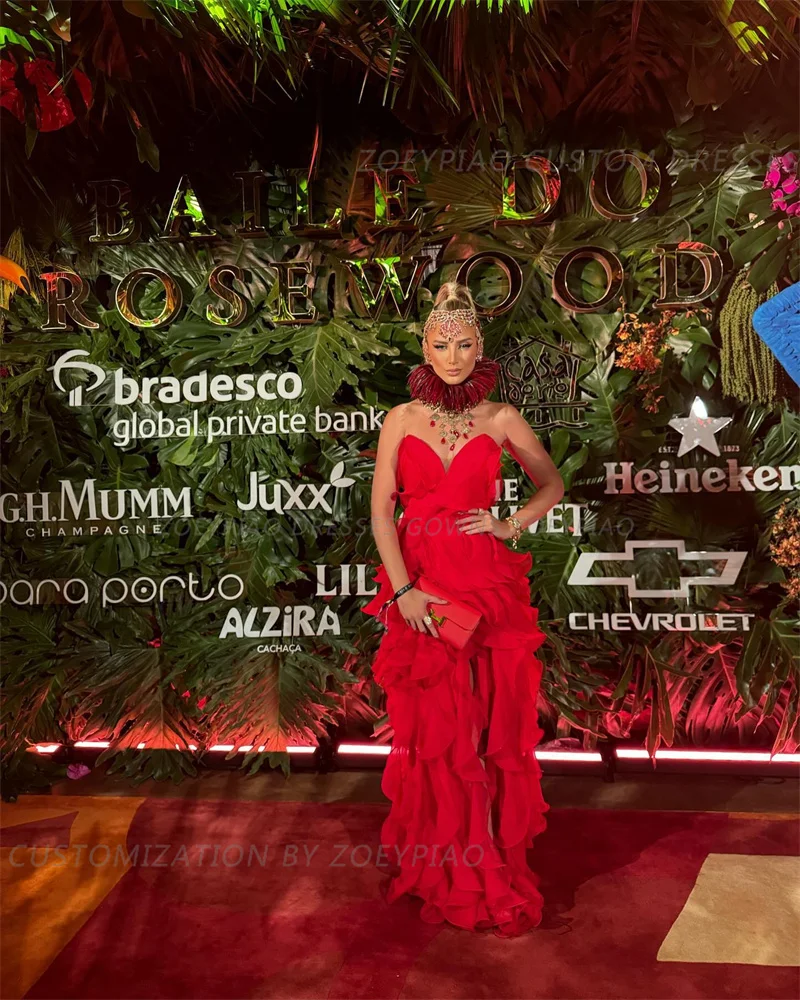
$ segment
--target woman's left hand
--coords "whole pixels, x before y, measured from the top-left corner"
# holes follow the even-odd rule
[[[481,508],[470,508],[466,517],[458,518],[455,523],[463,533],[469,534],[480,533],[490,533],[500,539],[506,539],[512,537],[513,531],[511,526],[507,521],[497,519],[488,511]]]

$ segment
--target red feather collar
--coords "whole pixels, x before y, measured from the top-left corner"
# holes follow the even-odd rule
[[[410,373],[407,380],[411,396],[431,406],[439,407],[446,411],[455,412],[464,412],[477,405],[493,391],[500,366],[498,362],[488,358],[481,358],[475,362],[474,368],[462,382],[455,384],[446,383],[434,370],[431,364],[422,364],[413,369]]]

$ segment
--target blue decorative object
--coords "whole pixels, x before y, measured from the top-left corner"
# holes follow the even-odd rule
[[[796,384],[800,385],[800,281],[788,287],[765,302],[755,310],[752,321],[754,328]]]

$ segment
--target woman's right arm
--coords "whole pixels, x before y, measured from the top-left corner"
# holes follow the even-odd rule
[[[394,518],[396,502],[393,496],[397,488],[396,472],[398,450],[404,433],[403,426],[405,404],[401,404],[388,412],[384,418],[379,438],[371,497],[371,519],[373,535],[385,569],[394,592],[408,584],[410,580],[402,554]],[[434,625],[424,623],[429,603],[448,603],[415,587],[406,592],[397,599],[398,608],[408,625],[418,631],[426,631],[434,636],[438,635]]]
[[[396,502],[392,495],[396,493],[396,474],[398,449],[404,433],[402,425],[404,406],[400,405],[390,410],[384,418],[379,438],[371,496],[371,520],[373,536],[394,592],[410,582],[402,554],[396,529],[394,517]]]

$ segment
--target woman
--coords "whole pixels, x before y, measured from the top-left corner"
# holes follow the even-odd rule
[[[526,864],[526,849],[545,825],[539,766],[533,751],[541,736],[535,708],[542,666],[534,654],[545,638],[537,624],[538,610],[530,606],[530,555],[513,551],[521,532],[560,501],[564,491],[559,473],[534,432],[513,406],[488,401],[499,366],[482,355],[483,340],[473,301],[467,288],[451,282],[442,286],[423,330],[423,361],[408,377],[412,399],[387,412],[380,434],[372,494],[372,526],[382,563],[374,579],[380,590],[363,610],[388,624],[372,668],[376,681],[384,688],[394,736],[381,787],[393,804],[382,831],[382,845],[393,871],[386,888],[389,902],[406,893],[423,897],[422,920],[473,929],[492,927],[499,936],[517,935],[540,923],[542,902],[537,877]],[[503,447],[515,457],[539,487],[534,497],[512,517],[499,521],[487,509],[496,501]],[[439,636],[433,614],[446,599],[413,586],[423,574],[429,587],[481,613],[477,628],[461,650]],[[404,509],[396,523],[393,516],[398,498]]]

